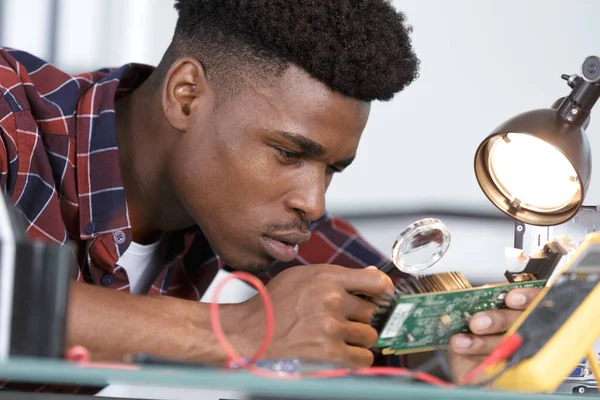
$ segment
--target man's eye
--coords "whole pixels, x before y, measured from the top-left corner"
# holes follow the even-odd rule
[[[290,151],[278,148],[275,149],[281,154],[281,155],[285,162],[294,162],[299,160],[302,158],[302,154],[297,152]]]

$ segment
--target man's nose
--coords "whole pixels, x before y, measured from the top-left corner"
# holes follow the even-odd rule
[[[316,183],[314,179],[310,184],[303,185],[303,187],[297,189],[288,195],[286,205],[300,214],[305,221],[314,221],[320,218],[325,212],[325,194],[326,188],[324,180],[320,180]]]

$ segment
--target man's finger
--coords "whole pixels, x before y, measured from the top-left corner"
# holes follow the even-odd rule
[[[393,285],[392,281],[387,275],[380,271],[375,269],[345,269],[342,274],[338,277],[338,281],[342,284],[345,290],[351,293],[358,293],[373,297],[379,297],[387,293],[392,294],[393,292]]]
[[[506,309],[499,310],[491,310],[474,314],[469,323],[469,327],[472,333],[479,335],[499,334],[506,332],[519,317],[522,313],[521,311]]]
[[[505,298],[505,302],[508,307],[518,310],[522,310],[526,309],[540,292],[542,290],[539,288],[522,288],[518,289],[514,289],[509,292]]]
[[[342,298],[343,300],[340,305],[344,317],[351,321],[360,322],[367,324],[369,323],[378,307],[378,305],[371,301],[352,295],[348,294]]]
[[[351,346],[347,346],[348,355],[348,359],[343,366],[354,368],[362,368],[369,367],[373,364],[374,358],[373,353],[369,350],[361,347]]]
[[[353,322],[348,322],[344,328],[343,338],[346,344],[361,347],[367,349],[372,347],[378,339],[378,335],[375,329],[369,325],[361,323]]]
[[[468,334],[457,334],[452,337],[450,341],[450,351],[457,354],[466,355],[487,355],[502,341],[503,337],[502,335],[495,335],[483,336]]]

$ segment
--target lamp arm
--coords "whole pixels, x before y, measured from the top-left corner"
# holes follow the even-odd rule
[[[582,68],[582,77],[578,75],[562,75],[561,77],[566,80],[572,91],[567,97],[563,98],[561,103],[556,108],[561,118],[568,124],[572,126],[578,126],[586,129],[589,124],[591,111],[594,106],[600,97],[600,58],[596,56],[589,56],[584,62]]]

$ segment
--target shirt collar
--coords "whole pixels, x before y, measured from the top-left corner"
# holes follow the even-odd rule
[[[143,83],[153,71],[153,67],[137,64],[128,64],[120,68],[111,70],[105,69],[89,74],[95,82],[81,97],[78,103],[77,112],[76,162],[79,203],[79,216],[80,238],[86,240],[105,233],[130,232],[130,225],[122,179],[120,173],[115,112],[115,99],[129,93]],[[126,234],[124,241],[130,241],[130,235]]]

